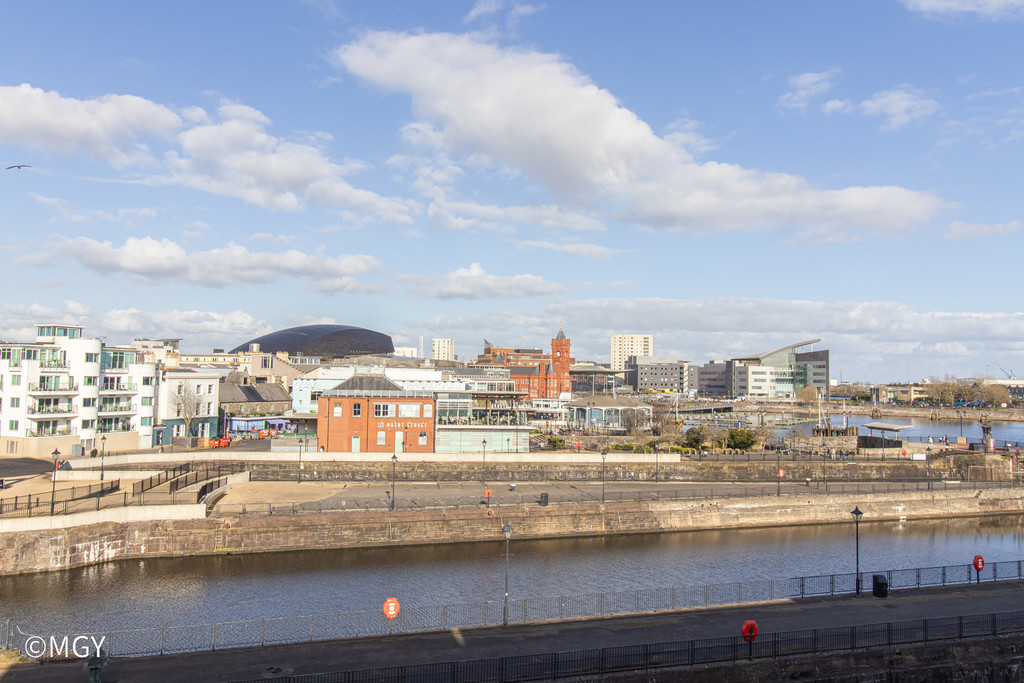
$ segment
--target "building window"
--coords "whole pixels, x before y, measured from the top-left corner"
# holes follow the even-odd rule
[[[153,404],[153,397],[142,397],[141,400],[141,405],[144,406],[152,406]]]
[[[99,353],[85,353],[85,362],[99,362]]]
[[[271,357],[267,356],[263,356],[261,359],[261,369],[270,369],[272,365],[272,361]]]
[[[21,381],[22,377],[18,374],[14,374],[11,378],[11,382],[12,386],[17,386],[21,385]]]
[[[396,417],[396,404],[374,403],[374,417]]]
[[[423,404],[423,418],[432,418],[432,404]]]
[[[343,417],[343,404],[334,404],[332,407],[332,416],[336,418]]]
[[[90,376],[86,376],[83,381],[85,386],[96,386],[98,383],[98,377]]]
[[[82,403],[82,407],[95,407],[97,399],[95,398],[83,398]]]
[[[377,432],[377,445],[382,446],[386,445],[386,432],[382,430]]]
[[[145,417],[141,418],[141,425],[144,426],[152,426],[153,422],[153,418],[151,417]]]
[[[17,420],[10,420],[8,424],[8,429],[11,431],[17,431],[19,426],[19,424]]]
[[[361,403],[354,403],[352,406],[352,417],[361,417]]]
[[[10,400],[10,407],[12,408],[16,408],[20,407],[20,398],[18,397],[12,397]]]
[[[153,377],[143,377],[142,380],[142,385],[145,386],[152,386],[153,384]]]
[[[420,418],[420,404],[404,403],[398,405],[398,417],[403,418]]]
[[[423,431],[420,431],[418,437],[418,442],[420,446],[427,446],[427,432]]]

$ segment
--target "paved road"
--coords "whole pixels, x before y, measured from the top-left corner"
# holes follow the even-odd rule
[[[104,680],[126,683],[135,681],[186,680],[194,683],[265,678],[272,681],[276,676],[498,657],[736,635],[745,619],[756,619],[761,636],[774,632],[977,614],[1024,608],[1024,582],[1000,582],[975,585],[890,592],[888,599],[873,598],[870,594],[808,599],[593,620],[396,636],[153,657],[114,659],[104,672]],[[81,662],[53,664],[23,664],[0,673],[2,683],[27,683],[84,679]]]

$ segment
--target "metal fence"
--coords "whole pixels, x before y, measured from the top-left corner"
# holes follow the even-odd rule
[[[7,517],[26,517],[51,515],[51,508],[54,514],[63,514],[98,509],[100,498],[120,489],[120,480],[110,480],[97,484],[61,489],[52,493],[34,494],[0,498],[0,515]]]
[[[182,464],[136,482],[132,487],[132,495],[136,496],[184,474],[189,471],[189,464]]]
[[[676,488],[605,491],[604,502],[611,503],[701,500],[724,498],[764,498],[790,495],[806,495],[808,487],[834,494],[879,494],[935,491],[984,490],[1016,488],[1012,481],[963,482],[959,481],[929,480],[875,482],[823,481],[815,480],[805,484],[791,481],[779,484],[766,482],[713,484],[676,482]],[[493,508],[592,503],[602,502],[602,494],[597,488],[598,482],[589,481],[592,490],[549,495],[544,503],[540,494],[519,494],[503,493],[492,498],[489,503],[480,495],[470,496],[430,497],[397,495],[393,505],[389,498],[351,500],[332,497],[316,501],[272,503],[220,503],[213,510],[213,516],[222,516],[319,514],[329,512],[359,512],[391,510],[450,509],[489,507]]]
[[[380,610],[310,615],[194,625],[161,627],[83,634],[104,638],[109,654],[116,656],[140,656],[347,638],[502,625],[505,605],[501,600],[436,606],[403,606],[396,619],[388,620]],[[777,579],[769,579],[723,584],[643,589],[563,596],[509,599],[509,623],[513,624],[673,610],[806,597],[847,594],[856,592],[856,573]],[[861,579],[877,573],[887,577],[889,590],[963,584],[979,579],[985,581],[1024,579],[1024,560],[989,563],[979,575],[970,564],[861,573]],[[30,634],[13,625],[7,627],[8,647],[22,651]],[[63,634],[36,634],[61,638]]]
[[[973,637],[999,636],[1024,633],[1024,611],[1015,611],[944,618],[935,618],[764,634],[748,644],[741,636],[666,642],[583,650],[391,667],[386,668],[276,677],[275,680],[297,683],[332,683],[450,681],[471,681],[482,683],[507,681],[549,680],[561,678],[594,677],[623,672],[801,655],[923,643]],[[263,683],[264,677],[235,683]]]

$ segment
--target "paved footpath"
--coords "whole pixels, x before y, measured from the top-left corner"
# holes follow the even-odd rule
[[[369,638],[149,657],[113,659],[103,673],[103,681],[123,683],[186,679],[192,683],[263,679],[272,680],[277,676],[498,657],[736,635],[745,619],[757,619],[760,634],[784,631],[988,613],[1024,609],[1024,582],[1009,581],[927,589],[891,591],[886,599],[874,598],[869,591],[860,595],[816,598],[579,621]],[[87,680],[80,661],[62,663],[17,665],[5,670],[0,664],[0,681],[7,683]]]

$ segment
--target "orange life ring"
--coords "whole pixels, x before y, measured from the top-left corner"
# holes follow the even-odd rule
[[[487,513],[488,516],[493,516],[493,510],[488,510]]]

